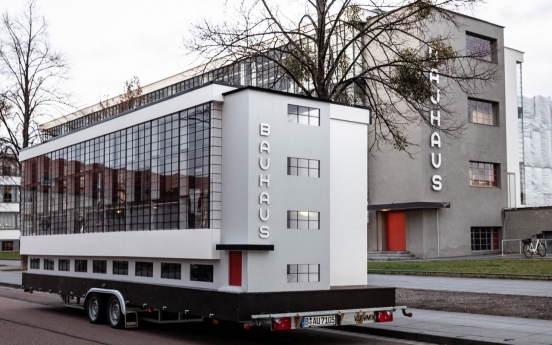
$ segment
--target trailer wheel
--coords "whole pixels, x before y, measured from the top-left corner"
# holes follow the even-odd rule
[[[89,321],[93,324],[99,324],[104,322],[106,313],[105,312],[105,302],[103,298],[99,295],[95,293],[91,293],[87,300],[86,305],[86,310]]]
[[[122,328],[124,324],[124,319],[125,317],[122,312],[120,302],[117,296],[113,295],[109,300],[107,308],[107,316],[108,322],[112,328]]]

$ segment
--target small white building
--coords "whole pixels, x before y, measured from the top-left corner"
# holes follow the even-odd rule
[[[13,165],[7,163],[0,167],[1,170],[0,177],[0,252],[19,252],[20,232],[20,184],[21,180],[18,169]]]

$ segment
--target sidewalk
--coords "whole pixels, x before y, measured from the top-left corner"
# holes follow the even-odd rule
[[[405,317],[399,313],[394,313],[394,322],[347,327],[347,331],[418,341],[452,345],[499,344],[531,345],[536,344],[552,344],[552,322],[532,319],[505,317],[424,310],[410,309],[413,314],[412,318]]]
[[[469,278],[445,277],[402,275],[396,275],[386,274],[382,275],[374,274],[368,274],[368,284],[378,286],[390,286],[399,288],[412,289],[436,290],[501,294],[552,297],[552,281],[540,281],[501,279]]]
[[[20,260],[0,260],[0,286],[17,287],[21,287],[22,283],[22,272],[17,270],[20,266]]]

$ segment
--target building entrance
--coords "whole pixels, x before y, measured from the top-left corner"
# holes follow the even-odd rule
[[[386,213],[386,223],[387,245],[387,251],[406,251],[406,218],[405,211],[390,211]]]

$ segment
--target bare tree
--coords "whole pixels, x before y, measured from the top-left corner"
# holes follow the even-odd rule
[[[5,82],[2,86],[1,95],[1,102],[5,105],[0,114],[0,132],[3,138],[3,148],[8,154],[17,157],[21,149],[27,147],[40,140],[38,129],[38,122],[42,117],[51,115],[53,111],[58,110],[62,107],[68,105],[68,94],[63,92],[60,87],[60,83],[67,79],[68,65],[63,55],[52,48],[49,44],[46,19],[38,14],[35,0],[30,0],[26,5],[24,12],[18,15],[14,16],[7,12],[2,15],[2,20],[0,24],[0,72]]]
[[[117,107],[115,113],[121,113],[139,106],[144,104],[144,95],[142,95],[143,91],[141,87],[139,78],[136,75],[129,80],[124,82],[124,90],[122,94],[114,99],[109,100],[107,95],[105,100],[100,100],[99,104],[104,116],[108,114],[113,107]]]
[[[439,68],[440,75],[447,80],[446,86],[440,84],[440,95],[443,100],[438,106],[443,115],[439,130],[450,136],[460,135],[464,122],[454,117],[453,102],[446,100],[446,93],[458,88],[471,96],[496,81],[497,67],[482,60],[494,51],[484,48],[466,53],[466,45],[461,48],[454,44],[454,34],[462,25],[457,14],[451,11],[473,6],[482,0],[367,0],[359,2],[348,0],[306,0],[282,2],[271,2],[267,0],[242,0],[228,20],[221,23],[205,20],[192,25],[190,39],[183,41],[188,53],[197,55],[203,61],[205,72],[213,67],[228,66],[244,61],[273,66],[272,73],[263,87],[274,88],[337,101],[367,105],[372,108],[374,142],[376,146],[382,143],[391,144],[397,149],[408,151],[409,141],[406,128],[416,122],[432,127],[428,114],[436,106],[429,101],[436,91],[427,77],[432,68]],[[286,7],[301,4],[301,13],[295,15]],[[433,24],[449,29],[437,34],[431,30]]]

